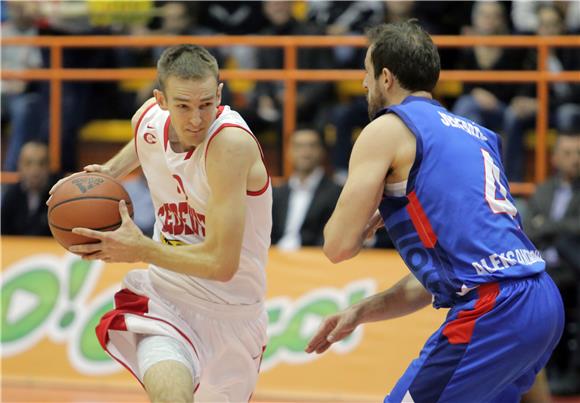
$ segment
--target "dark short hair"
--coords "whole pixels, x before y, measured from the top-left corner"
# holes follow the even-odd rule
[[[400,23],[383,24],[372,28],[366,32],[372,47],[371,60],[375,74],[375,78],[378,78],[384,68],[389,69],[404,89],[411,91],[426,91],[431,92],[437,83],[440,72],[440,59],[437,49],[428,33],[426,33],[415,19]]]
[[[202,79],[212,76],[218,80],[218,76],[219,70],[217,61],[213,55],[206,49],[200,46],[194,45],[177,45],[164,50],[159,59],[157,65],[157,78],[159,87],[163,90],[165,82],[169,76],[174,76],[183,79],[195,80]]]
[[[320,146],[321,146],[326,149],[326,144],[325,139],[323,134],[316,126],[312,125],[298,124],[291,137],[293,138],[297,133],[302,132],[310,132],[315,134]]]

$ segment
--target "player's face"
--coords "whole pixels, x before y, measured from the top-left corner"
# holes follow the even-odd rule
[[[171,124],[182,146],[189,148],[201,144],[204,140],[209,128],[216,118],[217,108],[220,104],[223,84],[218,84],[215,78],[210,76],[206,78],[195,80],[191,80],[170,76],[165,83],[165,88],[158,102],[163,109],[169,110],[171,118]]]
[[[365,78],[363,82],[363,86],[367,91],[367,98],[369,119],[373,119],[377,113],[387,105],[386,98],[378,81],[375,77],[373,65],[371,61],[372,46],[367,51],[364,64],[365,64]]]

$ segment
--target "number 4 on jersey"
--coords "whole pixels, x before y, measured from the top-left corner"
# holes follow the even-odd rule
[[[481,149],[484,161],[485,183],[485,198],[491,209],[496,214],[505,213],[510,215],[511,217],[515,217],[517,213],[517,208],[507,199],[507,190],[500,181],[500,168],[495,164],[493,159],[489,152],[484,149]],[[497,191],[503,198],[497,198]]]

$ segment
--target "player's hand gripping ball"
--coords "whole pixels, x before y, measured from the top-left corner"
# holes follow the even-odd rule
[[[121,217],[119,211],[119,200],[125,200],[130,216],[133,217],[133,207],[129,196],[123,186],[115,179],[106,174],[96,173],[79,173],[67,178],[56,188],[48,202],[48,218],[49,226],[53,236],[63,247],[68,248],[73,245],[99,242],[98,240],[73,233],[72,228],[81,227],[101,231],[113,231],[121,225]]]

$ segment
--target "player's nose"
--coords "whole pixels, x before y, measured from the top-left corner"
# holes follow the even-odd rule
[[[193,112],[193,113],[190,118],[190,124],[195,128],[199,128],[202,122],[201,116],[199,112]]]

